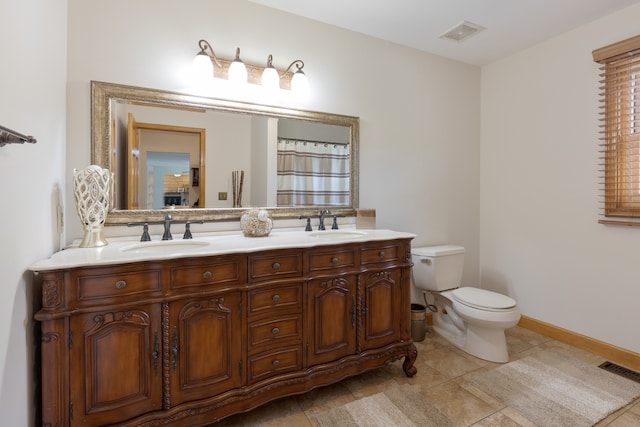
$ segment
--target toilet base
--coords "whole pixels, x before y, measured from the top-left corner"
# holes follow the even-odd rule
[[[461,329],[452,322],[448,315],[439,312],[434,315],[433,330],[446,340],[463,351],[474,356],[491,362],[500,363],[505,363],[509,361],[509,358],[504,330],[500,328],[489,328],[465,322],[465,328]]]
[[[503,329],[495,329],[477,328],[472,325],[468,325],[467,330],[465,348],[468,353],[485,360],[497,363],[505,363],[509,361],[509,357],[507,347],[505,334]]]

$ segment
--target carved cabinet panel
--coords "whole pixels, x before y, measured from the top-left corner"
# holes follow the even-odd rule
[[[307,320],[309,331],[308,341],[309,347],[308,363],[312,365],[326,362],[356,353],[357,309],[356,275],[344,276],[310,280],[308,286],[308,305]]]
[[[70,321],[69,343],[70,379],[70,400],[69,415],[72,425],[93,425],[119,422],[140,414],[162,408],[162,381],[160,308],[158,304],[150,304],[127,309],[119,309],[86,313],[72,317]]]
[[[170,318],[168,323],[170,347],[169,355],[170,385],[170,407],[191,400],[204,398],[242,385],[241,369],[242,365],[241,304],[241,292],[235,291],[214,296],[174,302],[170,304]]]
[[[400,269],[391,269],[381,271],[364,273],[361,278],[362,299],[360,311],[362,324],[362,348],[366,349],[384,346],[400,339],[401,335],[403,300],[401,274]]]

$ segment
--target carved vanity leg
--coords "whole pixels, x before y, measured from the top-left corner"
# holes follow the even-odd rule
[[[409,346],[407,350],[407,354],[405,357],[403,364],[403,369],[407,377],[412,377],[417,373],[417,369],[414,365],[417,358],[417,349],[413,343]]]
[[[42,383],[42,426],[55,426],[70,425],[68,417],[70,412],[69,406],[67,385],[64,379],[68,377],[65,361],[67,357],[65,343],[68,343],[68,336],[65,332],[63,322],[59,320],[53,320],[42,323],[41,349]]]

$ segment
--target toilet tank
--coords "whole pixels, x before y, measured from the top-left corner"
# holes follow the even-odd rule
[[[464,247],[452,245],[441,245],[439,246],[433,246],[416,248],[412,248],[411,252],[414,265],[413,272],[414,286],[419,289],[434,291],[442,291],[458,287],[460,286],[462,276],[464,260]]]

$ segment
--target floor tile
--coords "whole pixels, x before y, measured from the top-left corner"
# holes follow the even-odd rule
[[[472,427],[521,427],[521,425],[511,419],[501,412],[496,412],[472,425]]]
[[[483,419],[496,412],[496,409],[483,400],[466,390],[455,381],[449,381],[437,386],[421,390],[421,394],[433,404],[439,411],[445,415],[458,426],[469,426]]]
[[[429,353],[425,358],[425,363],[443,376],[450,379],[457,377],[469,372],[482,368],[483,362],[478,359],[472,360],[459,354],[452,348],[439,348]]]

